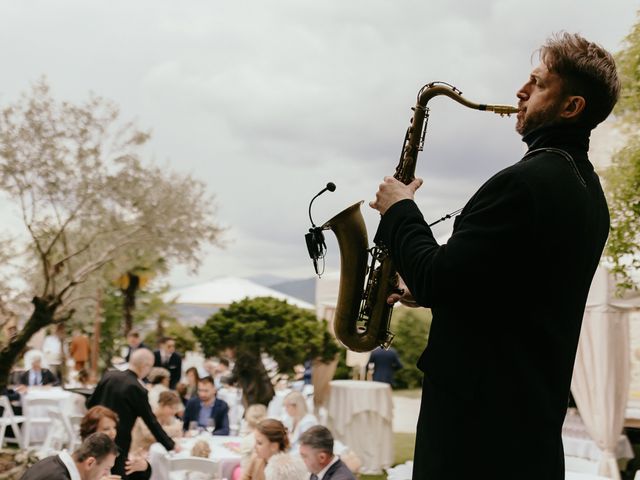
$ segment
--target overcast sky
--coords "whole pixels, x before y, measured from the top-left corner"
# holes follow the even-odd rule
[[[203,180],[216,198],[219,222],[227,227],[228,248],[207,250],[197,277],[178,267],[168,277],[175,287],[226,275],[272,274],[294,279],[314,275],[302,238],[309,226],[307,210],[309,200],[330,180],[337,184],[337,192],[325,194],[314,203],[314,220],[320,224],[357,200],[366,200],[363,212],[372,237],[379,215],[367,206],[383,176],[393,174],[418,90],[425,83],[441,79],[458,87],[470,100],[483,103],[514,103],[515,93],[533,68],[531,53],[554,31],[578,32],[615,53],[637,19],[640,0],[602,0],[521,2],[513,0],[436,2],[431,1],[331,0],[172,1],[0,0],[1,105],[14,100],[44,73],[56,98],[81,101],[91,91],[119,103],[124,116],[153,131],[149,152],[160,163]],[[429,220],[462,207],[471,194],[497,170],[518,160],[525,149],[514,129],[515,120],[465,108],[440,96],[430,102],[431,114],[425,149],[418,161],[417,175],[426,180],[416,200]],[[336,243],[329,240],[328,269],[334,269],[340,260]],[[452,225],[442,225],[435,234],[445,236]]]

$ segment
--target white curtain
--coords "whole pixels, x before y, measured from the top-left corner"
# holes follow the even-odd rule
[[[622,432],[628,395],[630,376],[630,356],[628,315],[623,311],[607,305],[606,300],[598,305],[591,304],[585,311],[575,364],[571,388],[577,406],[589,434],[603,452],[599,465],[599,474],[615,480],[620,480],[620,476],[615,451],[618,440]]]

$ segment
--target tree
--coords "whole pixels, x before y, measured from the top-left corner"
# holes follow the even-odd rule
[[[419,388],[422,383],[423,373],[417,368],[416,363],[423,351],[427,343],[431,320],[431,311],[427,309],[413,309],[402,307],[397,307],[394,311],[394,322],[395,326],[393,329],[396,335],[392,345],[398,352],[404,366],[395,375],[395,383],[397,388]]]
[[[17,206],[26,234],[23,244],[19,276],[28,280],[24,290],[31,297],[31,313],[20,331],[0,351],[0,389],[5,383],[9,370],[32,335],[45,326],[70,318],[74,310],[96,304],[96,293],[105,287],[107,278],[114,278],[133,269],[140,258],[162,258],[166,265],[183,262],[195,270],[199,263],[198,255],[205,244],[217,244],[222,229],[214,223],[213,199],[206,193],[204,184],[191,177],[141,163],[140,152],[151,136],[130,122],[120,122],[118,108],[113,103],[93,95],[80,104],[55,101],[46,82],[43,78],[15,103],[5,107],[0,114],[0,188]]]
[[[640,269],[640,142],[637,133],[640,123],[640,22],[637,22],[626,39],[624,48],[616,57],[622,87],[620,99],[616,107],[615,112],[623,131],[627,132],[626,145],[619,151],[614,154],[612,165],[605,174],[611,219],[611,229],[606,251],[606,255],[613,265],[612,271],[618,275],[620,291],[638,286],[631,275]]]
[[[260,297],[236,302],[212,315],[202,327],[194,327],[194,332],[207,356],[219,355],[226,350],[233,351],[235,358],[234,376],[242,386],[245,404],[262,403],[266,405],[275,394],[265,368],[261,360],[261,354],[265,353],[271,356],[277,363],[281,372],[293,372],[293,367],[309,359],[319,358],[328,362],[333,360],[339,349],[328,330],[326,321],[319,321],[313,312],[291,305],[284,301],[269,297]]]

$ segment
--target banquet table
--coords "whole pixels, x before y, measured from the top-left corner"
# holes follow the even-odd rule
[[[209,459],[213,460],[220,464],[221,470],[222,478],[231,479],[233,471],[240,463],[241,456],[239,452],[240,437],[234,436],[214,436],[204,432],[195,437],[182,438],[178,440],[181,450],[179,453],[169,452],[159,443],[155,443],[150,447],[149,452],[148,460],[152,468],[151,480],[169,480],[169,470],[168,468],[169,458],[186,458],[190,456],[191,449],[197,440],[206,440],[209,444],[211,451]]]
[[[76,394],[65,390],[61,387],[37,386],[30,386],[22,396],[23,415],[29,418],[48,418],[47,408],[39,405],[30,406],[28,401],[42,399],[53,400],[56,402],[60,411],[69,417],[85,414],[84,399]],[[30,443],[39,443],[44,441],[48,430],[48,426],[35,424],[31,427],[30,438]]]
[[[390,467],[393,461],[393,433],[392,429],[393,413],[393,405],[391,389],[388,384],[380,382],[349,380],[335,380],[330,382],[331,389],[327,406],[328,413],[327,426],[333,433],[336,439],[349,446],[356,454],[362,462],[361,474],[381,474],[382,469]]]
[[[602,451],[590,436],[579,414],[572,410],[568,410],[562,429],[562,438],[564,450],[564,455],[569,456],[583,458],[593,461],[599,461],[602,455]],[[620,435],[616,446],[615,455],[617,459],[630,459],[634,457],[633,449],[626,435]]]

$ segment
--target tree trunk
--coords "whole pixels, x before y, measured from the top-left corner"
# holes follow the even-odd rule
[[[314,389],[314,410],[317,415],[321,406],[325,405],[328,399],[330,391],[330,386],[329,382],[333,379],[338,363],[338,354],[332,362],[324,362],[318,358],[313,360],[312,365],[312,381]]]
[[[17,359],[23,352],[30,338],[41,329],[53,323],[55,313],[60,304],[60,300],[49,297],[34,297],[32,301],[34,305],[34,309],[32,314],[18,334],[0,351],[0,392],[7,386],[10,372]]]
[[[267,406],[275,394],[273,386],[258,352],[245,352],[237,352],[233,375],[233,379],[243,391],[243,403],[246,408],[253,404],[262,404]]]
[[[132,329],[133,323],[133,310],[135,309],[136,299],[136,294],[140,284],[140,280],[139,276],[130,272],[127,272],[128,280],[127,288],[121,289],[123,294],[123,305],[124,327],[124,332],[125,338]]]

